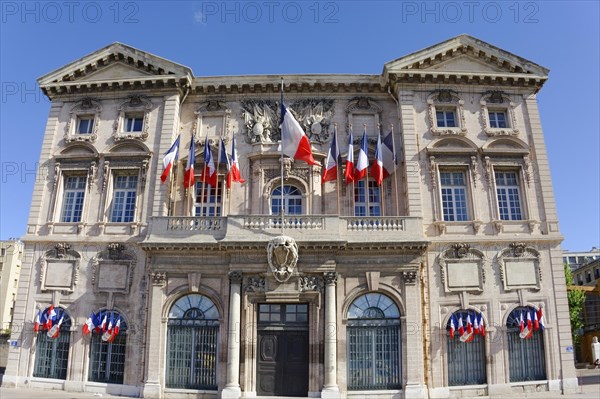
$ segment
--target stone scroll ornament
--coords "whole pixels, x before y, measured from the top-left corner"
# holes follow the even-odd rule
[[[298,259],[298,247],[293,238],[285,236],[279,236],[269,241],[268,246],[267,245],[268,262],[270,270],[277,281],[281,283],[288,281],[295,270]]]

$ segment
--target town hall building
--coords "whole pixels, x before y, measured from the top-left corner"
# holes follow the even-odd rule
[[[13,324],[25,327],[13,330],[4,386],[95,392],[150,398],[233,398],[278,396],[340,398],[442,398],[472,396],[506,397],[546,391],[572,393],[577,388],[556,208],[536,96],[548,77],[548,69],[465,34],[386,63],[379,75],[195,76],[190,68],[120,43],[112,44],[39,78],[39,85],[51,102],[24,243],[22,267]],[[288,109],[309,138],[316,165],[281,156],[281,89]],[[376,161],[384,148],[396,157],[382,182],[368,175],[346,182],[346,159]],[[337,178],[323,182],[324,166],[334,138],[340,153]],[[232,161],[240,167],[241,179],[228,179]],[[218,177],[214,183],[205,178],[212,159]],[[193,181],[184,187],[184,176],[193,164]]]

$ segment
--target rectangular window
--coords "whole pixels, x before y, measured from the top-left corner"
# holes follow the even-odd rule
[[[61,222],[81,222],[82,210],[85,196],[86,176],[65,176],[65,182],[63,198],[63,203],[61,215]]]
[[[518,176],[516,172],[495,172],[498,205],[501,220],[523,220],[521,205],[519,181]]]
[[[80,134],[91,134],[93,130],[94,122],[94,117],[92,116],[79,116],[77,119],[77,133]]]
[[[586,274],[586,283],[590,283],[592,280],[592,276],[591,271],[587,271]]]
[[[504,111],[490,111],[488,112],[489,118],[489,123],[491,128],[507,128],[507,121],[506,112]]]
[[[440,172],[441,194],[443,217],[444,221],[467,221],[469,217],[468,215],[467,200],[467,189],[465,176],[465,172]]]
[[[221,210],[222,204],[222,190],[220,182],[217,184],[217,188],[203,182],[196,182],[196,191],[195,216],[221,216],[222,214]]]
[[[583,278],[582,274],[578,274],[577,277],[577,281],[578,285],[583,285]]]
[[[128,223],[134,221],[136,201],[138,176],[134,175],[116,175],[114,178],[113,199],[111,217],[111,222],[120,223],[118,222]]]
[[[437,127],[457,127],[456,122],[456,115],[455,110],[448,109],[444,110],[437,110],[436,113]]]
[[[600,268],[596,268],[594,271],[594,279],[599,279],[600,277]]]
[[[126,114],[124,121],[124,132],[141,132],[143,128],[143,122],[144,118],[143,114]]]
[[[381,203],[380,188],[375,181],[370,180],[368,185],[369,189],[365,191],[366,183],[364,180],[356,181],[354,187],[355,205],[354,216],[381,216]]]

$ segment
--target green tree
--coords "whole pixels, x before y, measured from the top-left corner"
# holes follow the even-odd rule
[[[570,322],[573,341],[575,345],[579,344],[581,337],[576,332],[584,327],[583,317],[583,311],[585,299],[585,292],[581,289],[574,285],[573,276],[568,264],[564,265],[567,288],[567,294],[570,318]]]

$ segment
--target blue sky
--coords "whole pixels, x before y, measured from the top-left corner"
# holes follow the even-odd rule
[[[467,33],[550,69],[550,77],[538,97],[555,192],[561,231],[565,238],[562,249],[588,250],[593,246],[600,247],[599,85],[600,11],[597,1],[460,1],[452,2],[274,1],[174,1],[40,2],[2,1],[1,5],[0,118],[0,239],[24,235],[49,103],[36,86],[37,78],[112,42],[119,41],[190,67],[197,76],[259,74],[324,73],[380,73],[384,63],[463,33]]]

